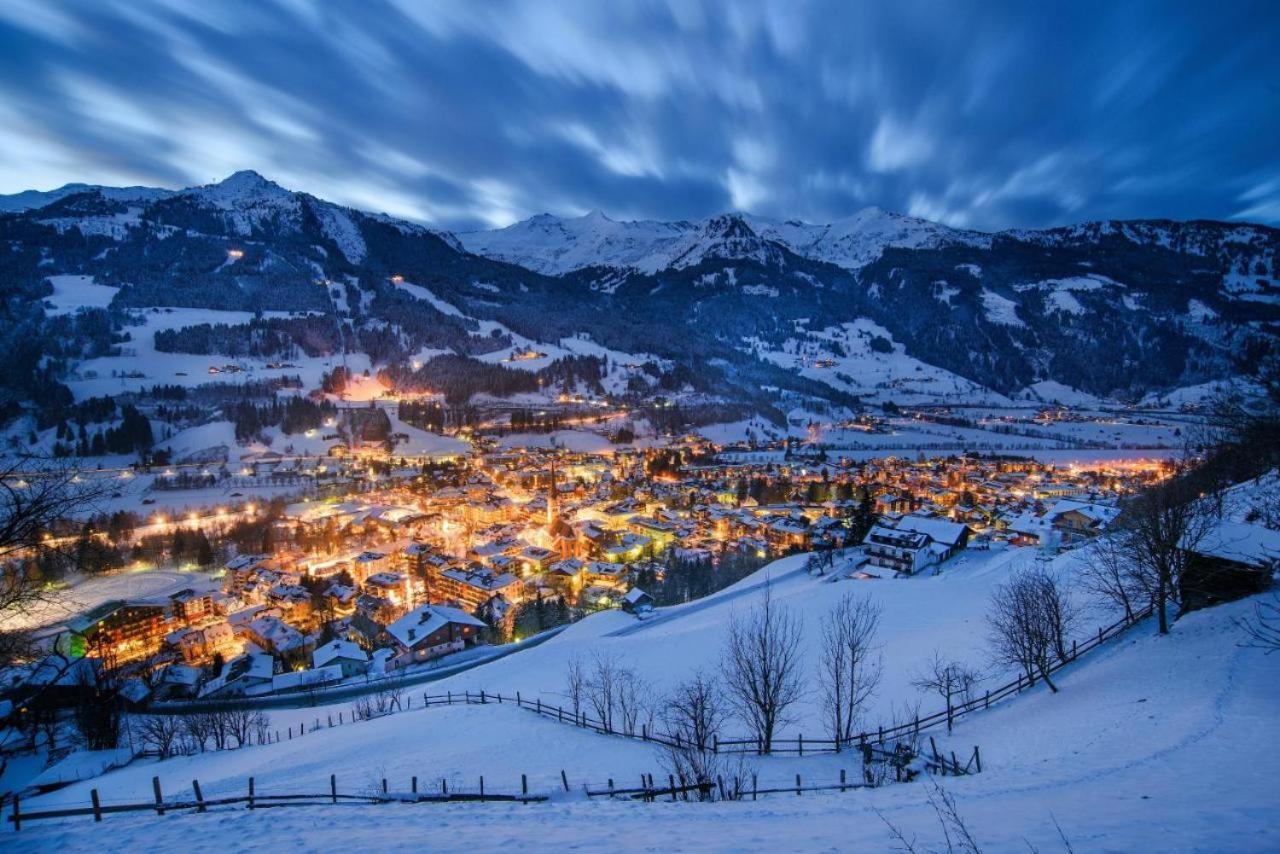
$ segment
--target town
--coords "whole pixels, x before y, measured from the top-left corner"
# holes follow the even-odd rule
[[[499,450],[489,437],[476,437],[473,453],[413,466],[386,456],[377,479],[309,500],[247,504],[170,520],[158,515],[133,529],[122,523],[79,534],[134,560],[118,572],[187,561],[192,586],[163,597],[110,601],[40,632],[47,650],[56,655],[77,655],[128,674],[160,700],[294,694],[312,698],[324,688],[425,674],[454,663],[476,662],[601,609],[621,608],[639,616],[716,592],[781,556],[808,551],[816,572],[835,566],[866,580],[942,572],[960,551],[1032,547],[1055,553],[1090,540],[1116,518],[1118,499],[1169,474],[1172,463],[1142,460],[1062,467],[1025,457],[975,453],[936,458],[822,459],[801,449],[771,462],[739,462],[732,450],[691,434],[656,448],[599,453],[550,448]]]

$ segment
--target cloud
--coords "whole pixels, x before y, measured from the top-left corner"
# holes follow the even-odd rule
[[[955,8],[920,0],[886,4],[725,0],[418,2],[414,0],[373,0],[357,5],[227,0],[217,3],[115,0],[72,5],[11,1],[0,4],[0,140],[0,193],[81,180],[181,185],[252,167],[298,189],[460,230],[504,224],[546,210],[569,214],[598,208],[616,217],[697,218],[732,209],[825,222],[873,205],[982,229],[1043,226],[1110,217],[1240,218],[1279,223],[1273,143],[1280,136],[1280,96],[1270,35],[1280,28],[1280,4],[1259,4],[1227,16],[1193,5],[1159,8],[1085,0],[1069,9],[1033,8],[1007,0]]]

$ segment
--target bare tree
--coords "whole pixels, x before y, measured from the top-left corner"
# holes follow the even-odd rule
[[[566,694],[570,702],[575,718],[580,717],[586,688],[587,677],[586,671],[580,658],[576,655],[568,661],[566,677]]]
[[[268,718],[262,710],[247,708],[232,709],[228,713],[228,722],[227,726],[229,735],[235,742],[235,747],[242,747],[250,744],[253,738],[257,737],[259,743],[265,740],[264,736],[268,725]]]
[[[1213,502],[1192,492],[1183,481],[1175,479],[1146,490],[1131,501],[1117,522],[1118,530],[1115,542],[1120,546],[1120,556],[1129,562],[1136,585],[1157,610],[1159,634],[1167,634],[1169,630],[1168,606],[1179,604],[1183,574],[1195,549],[1211,531],[1216,521]]]
[[[1135,564],[1131,559],[1133,549],[1127,541],[1128,530],[1120,526],[1114,526],[1094,541],[1087,553],[1089,558],[1080,575],[1080,586],[1094,597],[1122,608],[1127,619],[1132,619],[1141,603],[1146,601],[1146,587]]]
[[[1267,654],[1280,650],[1280,597],[1273,596],[1272,602],[1255,602],[1252,617],[1237,620],[1237,624],[1242,628],[1251,641],[1246,646],[1265,650]]]
[[[1055,694],[1058,689],[1049,676],[1056,655],[1063,661],[1064,630],[1069,624],[1070,607],[1054,579],[1040,569],[1027,569],[1018,573],[993,593],[988,619],[992,645],[1001,663],[1018,666],[1033,683],[1038,674]]]
[[[882,672],[882,658],[876,648],[875,639],[881,613],[880,608],[871,600],[847,592],[831,609],[821,623],[822,644],[818,669],[823,711],[828,731],[836,745],[837,752],[854,737],[861,720],[864,707],[877,688]]]
[[[631,668],[619,668],[617,682],[617,713],[620,720],[623,732],[629,735],[636,735],[652,724],[653,708],[651,703],[652,687]]]
[[[674,742],[665,747],[664,762],[669,772],[683,783],[711,782],[720,770],[720,756],[715,750],[717,737],[729,714],[722,697],[722,687],[714,676],[699,671],[677,686],[667,698],[662,716],[668,735]]]
[[[209,714],[202,712],[188,712],[181,715],[183,733],[191,750],[203,753],[208,749],[208,743],[212,733],[212,721]]]
[[[759,741],[763,752],[769,752],[777,729],[788,722],[790,709],[803,695],[800,622],[783,607],[774,602],[771,589],[767,584],[760,601],[749,613],[731,615],[728,638],[724,654],[724,677],[731,704]]]
[[[978,673],[961,662],[944,657],[940,650],[935,650],[931,659],[912,679],[912,685],[919,690],[935,694],[945,701],[946,706],[948,733],[953,727],[955,706],[958,701],[961,706],[972,698],[972,692],[980,677]]]
[[[47,461],[24,457],[12,459],[0,468],[0,627],[0,669],[28,659],[33,653],[31,634],[20,618],[48,599],[49,592],[39,568],[41,563],[67,563],[73,550],[74,537],[68,527],[71,521],[89,511],[109,491],[106,479],[83,479],[71,466],[52,466]]]
[[[175,753],[183,732],[183,723],[178,715],[152,714],[137,718],[133,723],[133,730],[143,748],[155,751],[161,760],[167,759]]]
[[[617,706],[619,682],[621,668],[614,658],[597,652],[594,656],[592,670],[586,681],[586,694],[587,700],[606,732],[612,732],[614,728],[613,716]]]

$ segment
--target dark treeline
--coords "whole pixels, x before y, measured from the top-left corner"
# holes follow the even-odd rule
[[[332,403],[327,401],[317,402],[309,398],[290,397],[282,400],[276,399],[264,405],[247,400],[242,400],[224,408],[224,416],[234,423],[236,439],[243,442],[256,436],[266,427],[279,426],[284,434],[294,434],[320,428],[326,419],[334,416],[337,410]]]
[[[329,356],[341,350],[343,335],[333,316],[310,315],[305,317],[281,318],[254,318],[245,324],[200,324],[183,328],[158,330],[154,335],[157,351],[233,357],[296,357],[300,354],[311,357]]]
[[[686,603],[719,591],[748,576],[769,562],[769,558],[762,558],[752,552],[733,550],[714,556],[689,553],[680,554],[678,550],[670,550],[660,576],[657,569],[651,565],[644,565],[637,570],[634,581],[636,586],[653,596],[658,607]]]

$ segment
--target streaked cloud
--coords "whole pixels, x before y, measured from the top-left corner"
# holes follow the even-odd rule
[[[1212,8],[1192,2],[1081,3],[1050,8],[1003,0],[980,4],[904,0],[900,3],[569,0],[307,2],[303,0],[98,0],[92,3],[45,3],[0,1],[0,193],[84,180],[182,186],[252,167],[287,185],[343,202],[460,229],[501,225],[545,210],[569,214],[598,209],[617,217],[694,218],[733,209],[819,221],[839,218],[871,204],[976,228],[1049,225],[1106,217],[1244,218],[1280,223],[1274,148],[1280,132],[1279,4],[1242,1]]]

